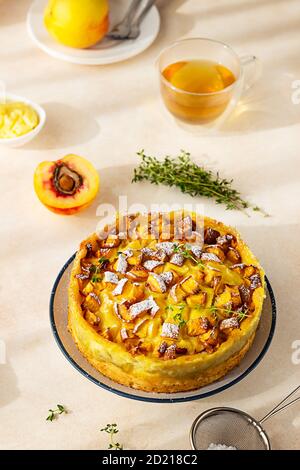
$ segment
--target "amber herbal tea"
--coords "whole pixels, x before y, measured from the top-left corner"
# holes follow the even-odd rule
[[[237,80],[232,71],[223,65],[209,60],[188,60],[186,61],[180,61],[170,64],[162,70],[161,90],[163,99],[168,109],[175,117],[188,122],[203,124],[214,120],[220,116],[226,108],[232,96],[231,85]]]

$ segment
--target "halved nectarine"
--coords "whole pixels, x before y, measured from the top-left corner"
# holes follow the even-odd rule
[[[70,154],[59,160],[52,162],[41,162],[36,169],[34,176],[34,188],[37,195],[41,202],[50,210],[56,213],[67,215],[71,215],[80,211],[89,205],[95,198],[99,189],[99,178],[98,173],[92,164],[82,157],[76,155]]]

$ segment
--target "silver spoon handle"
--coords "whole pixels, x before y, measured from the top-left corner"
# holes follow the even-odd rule
[[[136,13],[138,7],[141,2],[141,0],[132,0],[131,4],[122,22],[124,25],[124,23],[130,25]]]
[[[300,390],[300,385],[299,385],[289,394],[271,410],[259,421],[260,423],[261,424],[268,419],[273,416],[287,408],[296,402],[300,400],[300,397],[296,398],[291,401],[287,403],[286,403],[289,398],[290,398]]]
[[[154,4],[155,2],[155,0],[148,0],[147,4],[145,6],[140,13],[136,19],[133,24],[134,28],[136,26],[139,26],[148,12]]]

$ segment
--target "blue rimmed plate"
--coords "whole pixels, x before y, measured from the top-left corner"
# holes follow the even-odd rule
[[[187,392],[171,393],[172,394],[160,393],[151,393],[133,389],[119,384],[106,377],[96,370],[81,354],[78,350],[67,328],[68,286],[73,262],[75,255],[73,255],[66,263],[61,270],[56,280],[51,293],[50,306],[50,321],[54,336],[58,345],[65,356],[72,365],[82,374],[97,385],[109,391],[124,397],[142,401],[155,402],[181,402],[194,400],[204,398],[218,393],[232,386],[240,381],[250,373],[259,363],[263,358],[267,351],[271,343],[274,333],[276,321],[276,304],[274,295],[269,281],[266,278],[267,290],[261,319],[253,345],[241,362],[239,366],[235,368],[223,378],[213,383],[199,389]]]

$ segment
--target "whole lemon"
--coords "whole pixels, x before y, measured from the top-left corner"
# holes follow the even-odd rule
[[[93,46],[103,38],[107,32],[109,27],[109,20],[108,16],[109,10],[108,0],[50,0],[46,8],[44,16],[44,22],[47,29],[52,36],[60,43],[73,48],[87,48]]]

